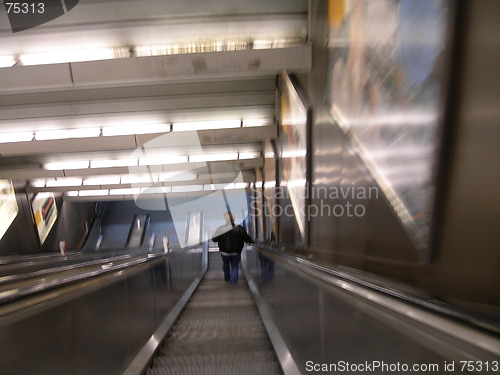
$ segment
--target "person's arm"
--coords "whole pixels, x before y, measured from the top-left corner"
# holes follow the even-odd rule
[[[243,240],[248,243],[254,243],[253,239],[250,237],[244,228],[245,227],[240,226],[241,229],[240,230],[242,234]]]
[[[226,227],[228,226],[221,226],[217,228],[214,234],[213,233],[212,241],[217,242],[221,241],[223,236],[229,229]]]
[[[219,242],[219,241],[221,238],[221,232],[220,227],[218,228],[217,229],[213,235],[212,240],[214,242]]]

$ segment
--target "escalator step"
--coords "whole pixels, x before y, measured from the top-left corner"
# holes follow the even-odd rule
[[[253,352],[261,350],[267,350],[272,351],[272,347],[267,337],[260,337],[248,338],[237,340],[233,338],[228,338],[219,337],[215,338],[202,338],[180,339],[169,342],[160,352],[161,355],[195,355],[227,353],[249,352]]]
[[[214,366],[198,366],[176,367],[166,368],[162,367],[154,368],[148,370],[148,375],[264,375],[281,375],[282,373],[277,362],[273,362],[272,364],[266,363],[259,363],[236,365],[238,364],[229,364]]]
[[[168,356],[159,357],[156,361],[154,367],[177,367],[200,366],[218,366],[228,364],[239,365],[257,363],[271,363],[276,360],[274,353],[266,351],[255,351],[257,352],[235,353],[222,353],[216,356],[211,354],[204,354]]]
[[[222,316],[216,317],[208,317],[203,320],[199,319],[183,320],[179,322],[175,325],[175,332],[190,331],[194,331],[196,332],[214,330],[212,331],[222,332],[226,331],[231,332],[234,330],[234,326],[239,331],[245,330],[246,331],[261,331],[261,322],[255,319],[247,320],[243,320],[237,317],[231,316],[226,317]]]
[[[148,370],[147,375],[168,375],[172,374],[191,375],[227,375],[283,374],[250,292],[242,275],[239,283],[235,285],[224,282],[222,278],[220,254],[216,253],[209,253],[209,270],[186,306],[183,312],[170,332],[164,346],[160,351],[160,356],[153,361],[153,368]]]

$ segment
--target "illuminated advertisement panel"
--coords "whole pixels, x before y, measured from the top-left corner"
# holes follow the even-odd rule
[[[303,241],[306,242],[306,231],[307,227],[306,212],[307,208],[308,160],[308,124],[310,117],[310,108],[304,95],[298,91],[298,86],[287,73],[283,73],[280,77],[279,81],[280,101],[280,117],[279,121],[280,125],[280,147],[281,175],[280,188],[285,189],[284,193],[290,200],[301,236]],[[289,213],[285,210],[284,214],[289,215]]]
[[[439,146],[438,138],[445,82],[445,64],[447,56],[449,13],[449,2],[444,0],[379,0],[375,1],[353,0],[329,0],[329,49],[330,57],[328,95],[331,113],[336,122],[344,129],[407,230],[417,249],[422,250],[428,248],[430,227],[434,198],[434,184],[433,177]]]
[[[49,233],[57,219],[58,214],[57,209],[55,198],[53,193],[38,193],[33,199],[31,204],[36,225],[41,245],[44,243]]]
[[[13,185],[11,180],[0,180],[0,239],[3,237],[14,220],[18,213],[18,208],[15,196]]]

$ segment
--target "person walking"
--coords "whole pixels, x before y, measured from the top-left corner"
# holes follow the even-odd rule
[[[241,253],[245,242],[250,243],[255,243],[252,239],[241,225],[234,225],[234,218],[231,212],[227,212],[224,214],[225,220],[225,224],[219,227],[214,234],[212,241],[217,242],[223,263],[224,280],[231,283],[237,283],[238,279],[239,267],[241,260]]]

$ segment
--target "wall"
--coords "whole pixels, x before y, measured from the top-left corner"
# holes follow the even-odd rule
[[[499,124],[500,78],[496,61],[500,60],[500,33],[492,32],[499,20],[500,2],[480,0],[464,2],[460,40],[461,49],[457,51],[457,73],[461,79],[454,83],[453,91],[456,95],[450,99],[450,131],[447,135],[448,147],[442,175],[443,181],[439,221],[436,227],[436,251],[431,264],[418,274],[423,285],[428,288],[432,287],[441,293],[452,291],[451,297],[456,303],[455,298],[471,299],[478,303],[477,309],[487,312],[494,308],[496,318],[500,317],[500,237],[497,232],[500,227],[500,202],[498,195],[500,184],[500,170],[496,167],[500,162],[500,129]]]
[[[414,245],[411,238],[359,156],[351,139],[334,121],[326,109],[326,83],[328,75],[327,23],[328,3],[323,1],[311,1],[314,47],[314,67],[311,73],[297,75],[313,106],[312,149],[312,190],[318,193],[310,203],[320,209],[320,215],[311,216],[309,222],[310,238],[308,247],[301,252],[322,262],[342,265],[369,272],[381,282],[396,284],[400,282],[423,289],[424,293],[479,312],[498,317],[500,269],[499,239],[496,228],[500,227],[497,191],[499,184],[498,168],[492,167],[499,163],[498,142],[498,105],[498,80],[491,79],[496,75],[492,56],[499,56],[498,33],[491,33],[499,2],[468,1],[457,12],[465,18],[458,21],[464,37],[460,53],[452,63],[453,81],[456,96],[452,105],[447,104],[445,118],[445,143],[443,147],[443,164],[438,173],[438,199],[432,237],[431,257],[427,258]],[[369,197],[330,197],[319,194],[325,188],[338,190],[350,188],[373,192]],[[353,207],[361,204],[363,215],[346,215],[349,204]],[[284,221],[280,223],[281,237],[285,233],[293,233],[293,226]],[[333,212],[337,205],[344,209],[344,215],[327,214]],[[458,72],[458,61],[463,62]]]
[[[18,214],[0,241],[0,255],[19,254],[34,252],[39,251],[39,247],[35,228],[28,199],[21,186],[14,180],[14,188],[16,192],[16,199],[19,211]]]
[[[0,242],[0,255],[23,254],[59,251],[59,241],[66,241],[69,249],[74,249],[84,231],[84,223],[92,217],[94,204],[93,202],[66,202],[60,197],[56,197],[56,201],[58,212],[58,218],[44,244],[40,247],[38,236],[31,212],[30,201],[32,197],[24,193],[24,187],[14,180],[14,184],[19,212],[15,219]]]

